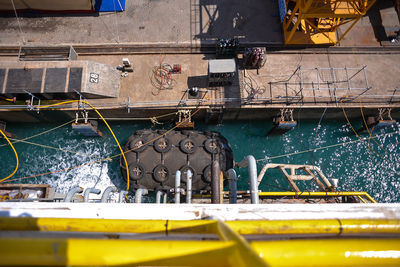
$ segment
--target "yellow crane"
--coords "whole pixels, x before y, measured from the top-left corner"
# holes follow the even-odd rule
[[[342,39],[349,31],[366,13],[377,0],[285,0],[279,0],[280,14],[283,30],[285,42],[286,45],[301,44],[327,44],[334,45],[341,41]],[[338,38],[336,34],[336,29],[346,24],[348,26],[344,33]]]

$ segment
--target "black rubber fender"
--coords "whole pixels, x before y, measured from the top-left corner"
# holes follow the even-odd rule
[[[134,139],[129,143],[129,150],[136,152],[140,152],[144,151],[147,147],[146,144],[145,146],[146,140],[143,138],[139,137]]]
[[[192,167],[188,165],[185,165],[180,168],[181,174],[181,181],[186,183],[187,179],[187,170],[189,170],[190,169],[192,173],[192,179],[193,181],[196,176],[196,172],[193,167]]]
[[[210,184],[212,179],[212,175],[211,170],[212,167],[211,164],[207,166],[203,169],[203,173],[202,177],[201,177],[204,182]]]
[[[216,154],[220,152],[220,149],[218,140],[214,138],[209,138],[211,139],[207,139],[204,143],[204,148],[208,153],[212,154]]]
[[[161,183],[165,182],[169,179],[170,175],[171,172],[167,166],[163,164],[160,164],[156,166],[153,171],[153,179],[158,182]]]
[[[196,143],[193,139],[188,137],[182,140],[181,141],[179,146],[182,151],[187,154],[191,154],[195,152],[197,147]]]
[[[170,150],[172,145],[171,146],[171,142],[168,138],[164,137],[160,137],[162,138],[158,138],[154,143],[154,148],[157,152],[161,153],[165,153],[169,151]]]
[[[145,174],[145,170],[144,166],[140,163],[139,162],[129,163],[129,172],[130,180],[134,180],[135,181],[139,180],[143,178]]]

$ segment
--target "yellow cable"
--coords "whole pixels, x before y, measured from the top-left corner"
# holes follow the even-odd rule
[[[129,180],[130,182],[129,171],[129,167],[124,153],[114,133],[111,128],[107,122],[98,110],[88,102],[83,100],[68,100],[70,101],[65,101],[49,105],[43,106],[39,106],[36,108],[47,108],[55,106],[59,106],[59,105],[71,103],[80,102],[84,103],[88,105],[96,112],[106,125],[109,130],[111,133],[119,148],[121,152],[125,163],[127,175],[127,190],[129,193],[129,187],[130,185]]]
[[[175,129],[185,122],[186,121],[182,121],[170,129],[165,133],[154,138],[146,142],[140,146],[126,151],[122,153],[111,156],[98,160],[86,163],[79,165],[50,172],[32,175],[24,177],[13,179],[9,181],[14,181],[32,178],[44,175],[52,174],[56,173],[70,170],[81,167],[90,165],[101,162],[106,160],[110,160],[114,158],[135,150],[143,146],[153,142],[163,136],[166,136],[167,134]],[[193,111],[192,116],[196,114],[196,113],[200,111],[200,108],[194,112]]]
[[[361,105],[360,108],[364,124],[367,130],[369,135],[374,142],[385,151],[385,153],[389,155],[389,153],[383,146],[383,145],[376,141],[375,138],[372,137],[372,133],[369,129],[369,128],[365,119],[365,118],[362,107]]]
[[[8,179],[14,175],[18,169],[19,165],[19,160],[18,155],[14,147],[4,132],[0,129],[0,133],[2,134],[9,144],[14,152],[16,159],[16,166],[13,172],[8,176],[0,180],[0,183]]]
[[[47,133],[53,131],[57,129],[65,126],[74,121],[75,120],[70,120],[72,121],[69,121],[63,124],[50,129],[43,132],[37,133],[39,134],[32,135],[32,136],[17,140],[15,138],[15,141],[11,143],[16,143],[23,142],[23,141],[31,139],[36,137]],[[0,147],[6,146],[8,144],[2,144],[4,145],[0,145]]]

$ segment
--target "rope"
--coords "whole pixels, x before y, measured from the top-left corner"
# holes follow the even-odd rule
[[[370,131],[363,112],[362,106],[360,106],[360,110],[362,115],[363,121],[364,124],[370,137],[372,137],[372,133],[373,129],[372,127],[372,131]],[[391,155],[390,154],[383,146],[383,145],[378,142],[373,138],[372,139],[378,146],[384,150],[387,155]]]
[[[47,108],[57,106],[64,104],[73,103],[77,102],[84,103],[90,106],[99,116],[103,121],[109,130],[117,144],[121,152],[126,166],[127,178],[127,191],[129,191],[129,169],[125,155],[114,133],[111,128],[107,122],[98,110],[88,102],[83,100],[71,100],[67,101],[61,102],[58,103],[45,106],[39,106],[36,108],[42,108],[40,109]]]
[[[314,151],[321,150],[334,147],[345,145],[353,143],[360,142],[360,140],[351,140],[353,141],[344,142],[327,146],[314,148],[305,150],[302,151],[289,153],[275,156],[269,157],[268,156],[262,159],[258,159],[257,162],[261,161],[265,161],[290,156],[301,154]],[[400,132],[395,131],[395,132],[386,133],[386,134],[377,135],[373,137],[363,138],[361,139],[368,140],[374,138],[381,137],[394,134],[400,134]]]
[[[108,160],[112,160],[112,159],[122,155],[125,159],[125,154],[129,152],[133,151],[141,147],[151,143],[162,137],[167,135],[167,134],[175,129],[185,122],[186,121],[182,121],[170,129],[165,133],[146,142],[140,146],[115,155],[111,156],[105,158],[90,162],[80,165],[62,169],[50,172],[49,172],[38,174],[28,176],[14,179],[13,179],[9,181],[14,181],[28,179],[51,174],[57,173],[74,169],[81,167],[90,165],[104,161]],[[200,111],[200,107],[194,113],[193,111],[192,116],[196,114],[196,113]]]
[[[364,142],[357,132],[355,130],[349,120],[345,111],[344,107],[342,105],[341,107],[342,109],[345,117],[349,125],[355,134],[367,147],[369,151],[369,153],[372,157],[372,151],[381,158],[384,159],[381,155],[371,148],[368,143]]]
[[[9,138],[15,141],[12,143],[17,143],[37,137],[50,132],[65,126],[74,121],[75,120],[72,120],[60,125],[53,128],[37,134],[32,136],[17,140],[18,139],[15,139]],[[2,144],[4,145],[0,145],[0,147],[6,146],[8,144]]]
[[[153,87],[152,93],[155,97],[156,96],[163,90],[169,90],[173,89],[173,88],[176,83],[176,81],[172,78],[172,74],[171,74],[173,70],[172,66],[166,63],[162,63],[160,59],[160,65],[154,67],[151,74],[150,81]]]
[[[0,132],[4,137],[7,141],[8,143],[11,147],[14,152],[16,159],[16,166],[14,170],[11,174],[4,178],[0,180],[0,183],[8,179],[14,175],[18,169],[19,165],[19,160],[18,155],[14,147],[4,132],[0,129]]]
[[[91,155],[69,150],[67,150],[60,148],[55,147],[41,144],[28,141],[12,138],[8,138],[13,141],[15,141],[12,143],[20,143],[18,142],[25,143],[31,145],[40,147],[50,149],[56,150],[60,151],[65,152],[76,154],[79,154],[83,156],[90,157]]]

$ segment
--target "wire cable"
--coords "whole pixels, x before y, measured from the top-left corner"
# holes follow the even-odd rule
[[[361,141],[366,145],[371,156],[372,156],[372,152],[373,152],[378,156],[383,159],[384,159],[381,155],[371,148],[368,143],[364,142],[357,132],[355,130],[350,122],[343,106],[341,106],[342,109],[345,117],[349,125],[355,134],[360,140]]]
[[[270,157],[266,156],[265,158],[259,159],[258,158],[257,162],[261,161],[265,161],[275,159],[280,158],[297,155],[315,151],[320,150],[331,148],[358,142],[362,141],[364,140],[351,140],[353,141],[344,142],[336,144],[334,144],[326,146],[313,148],[301,151],[284,154]],[[386,136],[394,134],[400,134],[400,132],[399,131],[395,131],[393,132],[387,133],[366,138],[362,138],[362,139],[367,140],[374,138]]]
[[[0,184],[1,183],[5,181],[14,175],[18,169],[19,165],[19,160],[18,155],[14,147],[4,132],[0,129],[0,132],[4,137],[7,141],[8,143],[11,147],[14,152],[16,159],[16,166],[14,170],[11,174],[4,178],[0,180]]]
[[[17,143],[25,141],[42,135],[50,132],[63,127],[73,122],[75,120],[71,120],[63,124],[50,129],[39,133],[32,136],[21,139],[10,139],[14,141],[14,142],[11,143]],[[8,144],[2,144],[0,147],[6,146]]]
[[[62,172],[90,165],[104,161],[108,160],[112,160],[112,159],[122,155],[125,157],[124,155],[129,152],[133,151],[141,147],[151,143],[162,137],[167,135],[167,134],[175,129],[185,122],[184,120],[173,127],[163,134],[152,139],[146,142],[140,146],[123,152],[122,153],[111,156],[94,161],[71,167],[49,172],[37,174],[19,178],[13,179],[9,181],[14,181],[28,179],[51,174]],[[202,109],[198,108],[195,112],[192,113],[192,117],[194,115]]]
[[[362,115],[363,121],[364,124],[370,137],[372,137],[372,133],[369,129],[367,122],[366,122],[362,107],[363,106],[360,106],[360,110]],[[372,138],[372,139],[378,146],[384,150],[387,155],[391,155],[390,154],[383,146],[383,145],[376,141],[375,138]],[[372,129],[373,131],[373,128]]]
[[[99,116],[103,121],[109,130],[117,144],[121,152],[126,166],[127,178],[127,191],[129,191],[129,167],[124,153],[114,133],[111,128],[107,122],[98,110],[92,105],[88,102],[84,100],[68,100],[70,101],[65,101],[53,104],[42,106],[38,106],[37,108],[41,109],[48,108],[61,105],[64,104],[79,102],[80,103],[84,103],[90,106]]]

